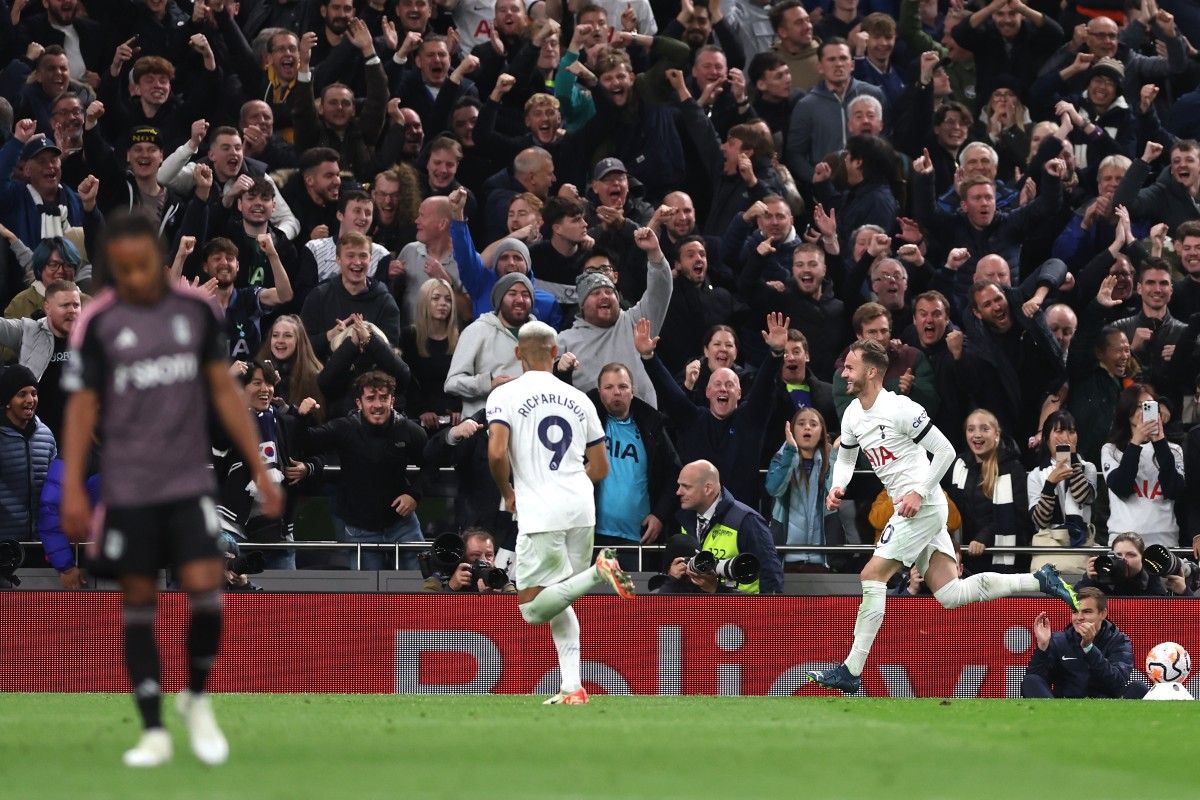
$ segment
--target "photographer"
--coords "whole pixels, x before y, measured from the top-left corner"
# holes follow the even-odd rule
[[[507,581],[501,588],[493,588],[481,577],[472,578],[480,566],[486,569],[494,564],[496,545],[494,537],[490,532],[482,528],[473,527],[465,530],[462,535],[462,554],[458,564],[448,571],[433,571],[426,577],[422,587],[423,592],[456,592],[486,594],[497,593],[516,593],[516,588],[512,581]]]
[[[1116,535],[1111,544],[1112,553],[1090,558],[1087,562],[1086,575],[1076,586],[1077,590],[1086,587],[1097,587],[1102,589],[1110,596],[1191,596],[1184,580],[1180,575],[1171,575],[1164,578],[1147,568],[1148,564],[1143,558],[1146,548],[1142,537],[1135,533],[1128,532]]]
[[[1079,608],[1073,612],[1070,624],[1061,631],[1052,633],[1047,612],[1038,614],[1034,622],[1034,633],[1037,646],[1021,684],[1021,697],[1026,698],[1108,698],[1141,699],[1149,688],[1139,680],[1129,681],[1133,663],[1132,644],[1128,636],[1107,619],[1107,596],[1098,589],[1089,587],[1078,590]]]

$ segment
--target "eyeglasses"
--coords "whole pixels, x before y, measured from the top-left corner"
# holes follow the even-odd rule
[[[1086,36],[1108,40],[1114,40],[1118,39],[1118,33],[1106,32],[1097,33],[1088,31]]]
[[[43,270],[53,269],[54,270],[64,270],[73,269],[73,266],[61,260],[49,260],[43,264]]]
[[[872,282],[880,282],[885,280],[889,280],[899,282],[906,280],[906,273],[890,273],[879,273],[874,277],[872,278]]]

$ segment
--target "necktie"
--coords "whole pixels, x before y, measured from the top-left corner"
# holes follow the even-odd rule
[[[696,528],[696,534],[698,539],[703,540],[704,535],[708,529],[709,521],[707,518],[702,515],[697,515]]]

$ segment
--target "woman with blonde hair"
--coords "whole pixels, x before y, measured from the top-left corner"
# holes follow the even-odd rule
[[[450,284],[443,279],[431,278],[421,286],[414,316],[414,324],[403,330],[401,336],[401,348],[410,367],[412,376],[407,395],[407,411],[410,418],[419,419],[421,425],[429,431],[448,425],[457,424],[461,418],[461,398],[446,393],[443,388],[459,335],[459,320]]]
[[[785,443],[772,459],[766,477],[766,489],[774,499],[771,527],[778,545],[825,545],[825,510],[824,501],[830,487],[831,471],[830,446],[826,423],[821,413],[814,408],[806,407],[797,410],[785,427]],[[828,570],[826,556],[819,552],[789,552],[784,555],[785,572],[823,572]]]
[[[1010,554],[984,555],[989,548],[995,546],[1027,546],[1029,542],[1026,474],[1015,446],[1005,438],[995,414],[985,409],[977,409],[968,416],[964,426],[967,449],[960,453],[947,475],[945,488],[962,515],[962,541],[967,544],[964,565],[972,572],[988,571],[1013,573],[1024,571],[1029,557]]]
[[[305,397],[312,397],[322,407],[310,412],[311,419],[319,423],[325,419],[324,398],[318,384],[318,377],[323,367],[316,355],[302,322],[296,314],[286,314],[278,317],[272,325],[258,353],[258,361],[270,361],[279,375],[280,380],[275,387],[275,395],[293,405],[298,405]]]

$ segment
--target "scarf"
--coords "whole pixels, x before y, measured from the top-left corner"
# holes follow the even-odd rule
[[[68,209],[66,205],[55,203],[44,203],[39,195],[31,185],[27,184],[27,190],[39,215],[39,239],[60,238],[64,236],[66,230],[72,227],[68,215]]]

